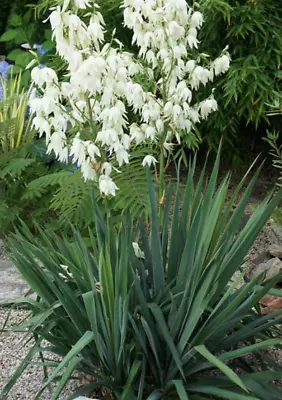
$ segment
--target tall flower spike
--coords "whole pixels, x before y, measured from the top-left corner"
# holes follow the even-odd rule
[[[207,118],[211,112],[216,111],[218,105],[212,94],[200,103],[196,103],[194,94],[202,85],[206,86],[216,76],[226,72],[229,67],[230,59],[226,50],[214,61],[209,64],[202,65],[199,61],[201,57],[189,58],[189,47],[198,48],[198,32],[203,23],[203,17],[200,12],[188,7],[186,0],[124,0],[124,25],[133,30],[133,42],[139,46],[139,57],[123,50],[124,46],[114,38],[109,44],[105,42],[105,23],[98,6],[91,0],[65,0],[62,6],[51,9],[50,21],[58,55],[64,59],[68,68],[68,73],[61,82],[54,71],[48,67],[43,70],[36,68],[31,72],[34,85],[40,88],[43,95],[30,100],[31,108],[35,115],[33,124],[46,139],[48,151],[53,151],[61,161],[69,159],[79,167],[85,180],[97,180],[101,192],[105,195],[115,195],[118,189],[111,176],[114,163],[119,166],[121,171],[124,164],[130,163],[130,154],[133,147],[145,145],[149,149],[153,146],[165,149],[165,155],[171,152],[175,141],[179,144],[192,142],[188,135],[194,135],[194,125]],[[157,165],[158,160],[149,154],[143,158],[142,165],[147,166]],[[72,132],[82,132],[73,138]],[[162,76],[159,80],[159,70]]]

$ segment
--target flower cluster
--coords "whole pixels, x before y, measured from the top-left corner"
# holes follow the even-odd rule
[[[67,62],[69,71],[68,79],[60,83],[55,71],[49,68],[41,70],[37,67],[32,70],[32,78],[37,87],[43,92],[43,97],[31,99],[31,108],[35,114],[34,125],[42,135],[46,135],[48,151],[53,151],[60,160],[66,162],[70,154],[73,162],[80,166],[84,179],[99,180],[100,191],[106,195],[115,195],[117,188],[111,177],[114,163],[119,167],[130,161],[130,149],[134,146],[147,143],[158,145],[161,151],[170,152],[175,141],[181,143],[193,131],[195,124],[207,118],[209,114],[217,109],[217,103],[212,94],[200,103],[193,102],[193,91],[213,80],[215,76],[228,71],[230,59],[226,51],[206,67],[199,65],[200,57],[194,60],[190,58],[191,50],[198,47],[197,33],[203,22],[202,14],[189,8],[185,0],[124,0],[124,24],[133,30],[133,41],[140,49],[138,59],[132,54],[124,51],[122,44],[113,37],[112,43],[104,43],[105,23],[97,5],[91,0],[65,0],[63,6],[53,9],[50,18],[58,54]],[[148,154],[143,161],[143,165],[155,164],[157,160]],[[89,17],[88,23],[83,22],[77,14],[84,9]],[[138,76],[145,76],[151,90],[138,83]],[[70,139],[67,134],[70,124],[76,133],[75,137]],[[133,123],[129,117],[129,112],[136,115]]]

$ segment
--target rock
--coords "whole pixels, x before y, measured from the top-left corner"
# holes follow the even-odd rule
[[[263,251],[257,255],[252,261],[252,263],[256,266],[260,265],[260,264],[264,263],[272,258],[269,254],[269,252],[267,251]]]
[[[262,314],[268,314],[278,310],[282,308],[282,298],[280,297],[268,295],[266,295],[260,300],[260,304],[264,306],[264,308],[262,308]]]
[[[10,261],[6,260],[0,260],[0,274],[1,278],[0,293],[0,303],[8,302],[24,296],[28,291],[29,287],[25,281],[21,278],[19,273],[15,267]]]
[[[282,259],[282,246],[281,246],[277,244],[272,244],[274,245],[271,245],[268,249],[269,254],[280,259]]]
[[[76,400],[100,400],[98,399],[94,399],[83,396],[80,396],[75,399]]]
[[[271,279],[272,278],[282,271],[282,261],[278,258],[277,257],[269,260],[254,267],[250,272],[250,278],[251,278],[255,277],[264,272],[265,272],[265,280]]]
[[[281,241],[282,243],[282,227],[280,223],[272,222],[270,224],[270,228],[280,243]]]

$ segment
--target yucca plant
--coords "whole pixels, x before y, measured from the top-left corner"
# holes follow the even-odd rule
[[[110,215],[106,223],[94,201],[93,210],[96,220],[95,231],[90,231],[91,249],[86,245],[78,231],[74,231],[72,240],[43,230],[36,239],[24,224],[9,241],[13,261],[37,296],[37,300],[19,299],[16,304],[23,304],[31,310],[31,316],[14,329],[34,337],[35,342],[25,359],[1,393],[7,395],[17,379],[34,358],[50,351],[62,357],[62,362],[41,361],[44,368],[53,367],[36,398],[40,398],[44,390],[55,382],[52,399],[56,399],[76,369],[94,380],[81,388],[68,399],[73,399],[98,387],[107,387],[118,399],[191,399],[195,400],[220,398],[245,400],[258,399],[276,400],[282,397],[281,389],[271,382],[282,377],[282,371],[269,356],[260,357],[260,352],[272,346],[281,347],[280,331],[275,328],[282,320],[282,309],[266,316],[260,313],[259,301],[267,293],[282,295],[273,288],[279,277],[263,283],[263,277],[259,276],[250,281],[242,281],[244,270],[235,280],[234,273],[240,270],[249,249],[282,196],[281,191],[274,196],[268,196],[256,210],[243,229],[239,229],[249,197],[259,171],[250,182],[234,211],[234,205],[246,180],[246,175],[228,201],[227,197],[230,174],[217,184],[219,162],[218,158],[208,183],[204,185],[205,169],[197,182],[193,182],[196,160],[190,163],[185,193],[174,192],[168,187],[161,225],[151,176],[148,171],[148,194],[151,207],[150,224],[135,223],[129,215],[123,215],[121,227],[114,229]],[[49,345],[43,344],[46,339]]]

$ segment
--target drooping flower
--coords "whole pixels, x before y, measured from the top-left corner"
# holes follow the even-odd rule
[[[217,110],[218,108],[218,106],[216,100],[212,97],[209,99],[207,99],[201,102],[199,106],[200,112],[202,118],[205,119],[209,116],[210,113]]]
[[[146,166],[151,167],[152,163],[154,166],[158,162],[155,157],[151,156],[152,155],[148,155],[146,156],[145,156],[142,162],[142,166],[144,167]]]
[[[216,59],[215,60],[213,64],[215,73],[216,76],[227,72],[230,66],[230,57],[227,53]]]
[[[109,175],[101,175],[99,179],[99,186],[101,193],[102,193],[106,196],[110,195],[115,196],[116,192],[117,189],[118,191],[118,188],[113,181]]]

